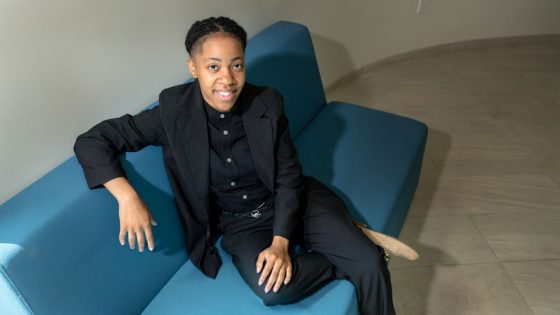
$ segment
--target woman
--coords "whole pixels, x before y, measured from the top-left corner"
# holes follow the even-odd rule
[[[211,18],[193,23],[184,42],[189,55],[188,67],[195,81],[166,89],[160,93],[160,105],[134,116],[127,115],[100,123],[76,139],[75,151],[91,188],[106,187],[118,201],[121,226],[119,240],[123,246],[127,237],[131,249],[155,248],[150,225],[157,224],[148,209],[126,178],[119,160],[120,153],[139,150],[148,145],[159,145],[163,147],[165,165],[185,231],[189,256],[197,267],[208,276],[215,278],[222,260],[214,247],[217,237],[223,233],[222,246],[232,257],[234,263],[247,284],[269,305],[291,303],[309,295],[333,279],[344,278],[352,282],[356,288],[362,314],[394,314],[389,275],[383,249],[373,244],[372,240],[396,253],[405,248],[404,255],[414,259],[415,252],[396,240],[353,223],[344,204],[330,189],[312,178],[303,176],[284,113],[281,95],[273,89],[254,86],[245,82],[244,52],[246,44],[246,33],[235,21],[223,17]],[[302,244],[308,251],[299,255],[291,255],[292,244]]]

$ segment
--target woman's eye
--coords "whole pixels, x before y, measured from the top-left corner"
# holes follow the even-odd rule
[[[209,64],[208,69],[211,71],[216,71],[220,68],[216,65],[214,64],[210,65]]]
[[[238,71],[243,69],[244,65],[242,64],[234,64],[233,67],[234,70],[238,70]]]

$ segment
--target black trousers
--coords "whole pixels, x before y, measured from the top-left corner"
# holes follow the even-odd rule
[[[300,245],[309,250],[300,255],[292,255],[293,273],[291,283],[282,286],[278,292],[264,293],[265,282],[262,286],[258,285],[259,274],[256,273],[256,261],[260,252],[272,244],[273,209],[266,210],[260,218],[241,218],[226,214],[220,214],[219,224],[223,233],[222,246],[232,257],[234,263],[245,281],[257,295],[261,297],[265,305],[287,304],[295,302],[309,295],[334,279],[347,279],[356,287],[360,312],[365,315],[395,314],[392,298],[392,291],[389,273],[382,249],[374,244],[354,225],[342,200],[326,186],[311,177],[306,177],[302,198],[301,217],[290,241],[291,245]]]

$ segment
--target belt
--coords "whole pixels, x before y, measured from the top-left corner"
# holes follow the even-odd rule
[[[233,212],[224,210],[220,211],[224,214],[239,218],[252,218],[257,219],[262,216],[263,212],[271,208],[269,207],[272,203],[274,199],[275,198],[271,198],[263,202],[254,209],[250,211],[246,212]]]

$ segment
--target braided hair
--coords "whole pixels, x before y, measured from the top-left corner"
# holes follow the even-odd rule
[[[247,38],[247,35],[244,29],[232,19],[221,16],[219,17],[210,17],[193,23],[186,36],[185,43],[186,49],[190,56],[200,51],[202,44],[207,38],[218,33],[220,33],[238,39],[242,45],[243,50],[245,50]]]

